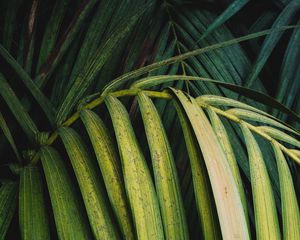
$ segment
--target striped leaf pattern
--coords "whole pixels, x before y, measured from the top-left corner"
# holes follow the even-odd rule
[[[275,239],[300,240],[300,214],[299,210],[300,182],[299,166],[300,162],[300,68],[299,64],[300,54],[300,0],[271,0],[267,1],[223,0],[196,1],[192,0],[79,0],[33,1],[12,0],[0,2],[1,15],[0,20],[0,240],[79,239],[171,240],[218,239]]]

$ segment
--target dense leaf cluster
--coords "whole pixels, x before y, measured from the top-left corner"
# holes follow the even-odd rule
[[[299,210],[300,188],[300,144],[299,139],[300,115],[300,0],[251,1],[247,0],[85,0],[45,0],[9,0],[0,3],[0,239],[248,239],[300,239],[300,214]]]

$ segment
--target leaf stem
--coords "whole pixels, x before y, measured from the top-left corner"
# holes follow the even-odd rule
[[[287,148],[276,140],[264,132],[259,129],[259,127],[257,127],[241,119],[234,115],[215,107],[211,106],[206,103],[203,103],[199,101],[197,102],[199,106],[205,108],[210,109],[219,115],[220,115],[226,118],[239,124],[244,123],[247,128],[253,132],[254,132],[262,137],[272,144],[276,143],[283,152],[284,152],[291,158],[299,164],[300,164],[300,159],[294,152]]]
[[[79,119],[81,110],[86,109],[93,109],[101,105],[104,101],[106,96],[100,95],[100,96],[92,101],[81,107],[63,123],[56,128],[50,135],[45,145],[49,145],[53,144],[58,137],[58,132],[57,130],[61,127],[65,127],[70,126]],[[135,96],[141,91],[151,98],[156,98],[165,99],[167,100],[172,98],[172,96],[168,93],[163,91],[163,92],[147,90],[133,89],[125,89],[127,90],[122,90],[111,93],[109,95],[116,97],[122,97]],[[35,164],[38,162],[39,158],[39,151],[37,151],[30,162],[31,164]]]

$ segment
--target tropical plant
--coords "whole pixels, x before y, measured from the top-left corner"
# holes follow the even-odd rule
[[[299,126],[300,98],[296,98],[300,90],[300,27],[300,0],[249,1],[245,0],[207,0],[203,1],[173,0],[144,0],[32,1],[11,0],[1,2],[0,93],[0,239],[180,239],[300,239],[300,176],[299,169],[300,157]]]

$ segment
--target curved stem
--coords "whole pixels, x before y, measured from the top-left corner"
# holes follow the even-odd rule
[[[56,128],[50,135],[48,139],[44,145],[49,145],[53,144],[58,137],[58,132],[57,130],[61,127],[65,127],[70,126],[79,119],[81,110],[86,109],[93,109],[100,105],[104,102],[105,98],[106,97],[102,95],[97,98],[93,100],[85,105],[81,107],[63,123]],[[146,90],[134,89],[125,89],[127,90],[122,90],[111,93],[109,94],[115,97],[119,97],[134,96],[138,94],[138,92],[142,91],[148,96],[154,98],[167,99],[171,99],[172,97],[171,95],[166,92],[162,92]],[[38,151],[34,156],[30,162],[30,164],[35,164],[39,161],[39,156]]]
[[[182,61],[190,57],[221,48],[225,47],[242,42],[252,39],[270,34],[274,32],[284,31],[290,29],[299,27],[299,25],[292,25],[290,26],[286,26],[275,29],[270,29],[250,34],[242,37],[236,38],[220,43],[215,44],[202,48],[198,49],[179,55],[170,58],[145,66],[133,71],[126,73],[115,79],[108,84],[104,87],[103,96],[110,92],[114,90],[124,83],[131,79],[142,75],[155,69],[159,68],[163,66],[167,66],[174,63]]]
[[[280,149],[284,152],[297,163],[300,164],[300,160],[294,152],[287,148],[283,145],[273,138],[269,136],[269,135],[262,131],[257,127],[241,119],[236,116],[229,113],[220,109],[209,105],[205,103],[198,102],[198,105],[201,107],[205,108],[209,108],[216,113],[230,120],[239,124],[244,123],[248,128],[250,130],[265,139],[272,144],[273,143],[277,143]]]

